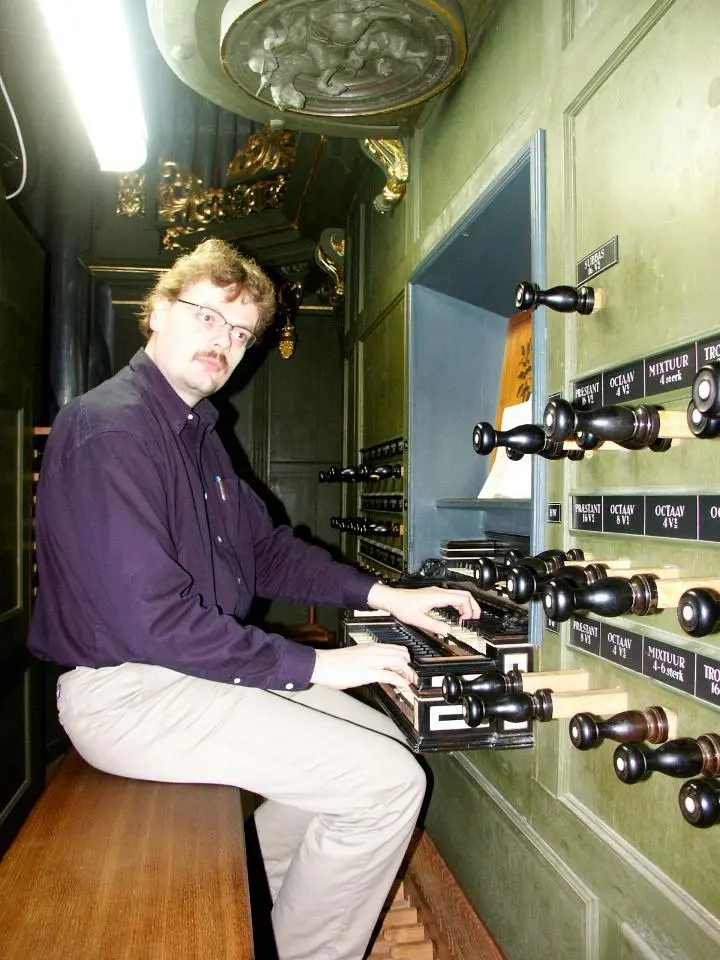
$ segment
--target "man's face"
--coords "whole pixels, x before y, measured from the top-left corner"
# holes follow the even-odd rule
[[[242,358],[258,324],[259,314],[256,304],[243,293],[234,300],[228,300],[228,294],[235,292],[215,285],[209,279],[183,286],[177,301],[159,301],[150,318],[151,336],[146,347],[146,351],[178,394],[189,406],[214,393],[224,385]],[[217,318],[218,313],[227,323],[221,323]]]

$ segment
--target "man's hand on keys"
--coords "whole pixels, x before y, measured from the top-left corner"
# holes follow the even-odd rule
[[[398,588],[376,583],[371,589],[368,598],[369,606],[389,612],[400,621],[422,629],[434,635],[444,636],[449,632],[443,623],[429,613],[435,608],[452,607],[456,609],[461,620],[475,620],[480,618],[481,610],[475,598],[468,591],[435,587],[425,587],[416,589]]]
[[[410,656],[406,647],[397,644],[369,643],[337,649],[316,651],[316,663],[310,682],[338,689],[345,689],[375,682],[385,683],[397,687],[406,687],[417,682],[417,677],[409,663]]]

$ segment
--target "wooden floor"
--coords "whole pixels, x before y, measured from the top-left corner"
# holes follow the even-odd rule
[[[89,767],[73,752],[65,759],[0,865],[0,953],[2,960],[230,960],[249,960],[253,957],[241,808],[239,791],[229,787],[154,783],[111,777]]]

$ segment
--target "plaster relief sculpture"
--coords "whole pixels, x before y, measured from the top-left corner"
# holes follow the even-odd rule
[[[425,0],[398,0],[394,3],[379,0],[272,0],[251,4],[239,0],[229,0],[222,18],[222,63],[229,78],[259,99],[270,102],[281,110],[326,115],[359,115],[390,110],[425,99],[447,85],[461,68],[465,58],[465,36],[460,15],[454,4],[431,4]]]

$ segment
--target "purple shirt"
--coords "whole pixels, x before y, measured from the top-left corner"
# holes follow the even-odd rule
[[[197,677],[272,689],[306,688],[315,664],[315,650],[242,623],[254,595],[307,604],[364,607],[374,579],[345,564],[337,563],[323,550],[296,539],[288,526],[274,527],[260,498],[236,475],[215,430],[217,411],[208,399],[190,409],[172,388],[143,349],[116,376],[68,404],[59,412],[45,447],[37,498],[37,542],[39,590],[28,646],[36,656],[66,665],[100,667],[131,661],[160,665]]]

